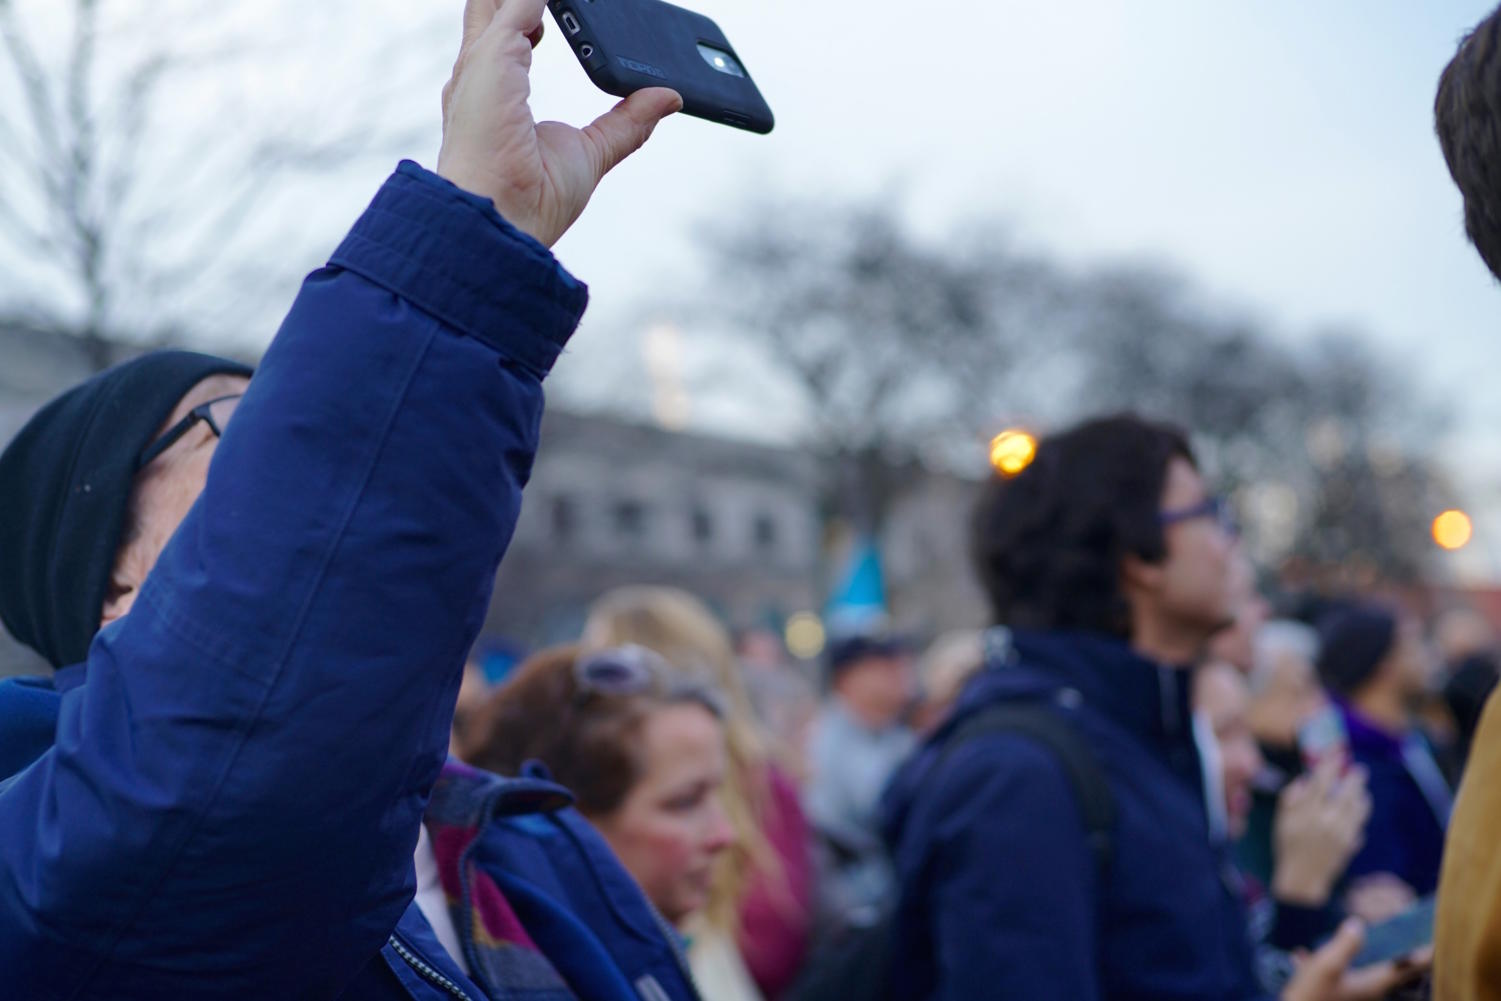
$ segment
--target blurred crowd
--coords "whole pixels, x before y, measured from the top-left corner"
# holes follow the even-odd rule
[[[976,865],[1016,870],[1068,861],[1048,852],[1031,861],[999,831],[979,859],[964,859],[957,835],[926,819],[968,741],[961,725],[998,701],[1033,705],[1037,694],[1015,684],[1028,667],[1047,669],[1032,647],[1054,645],[1105,643],[1104,661],[1132,647],[1184,678],[1184,737],[1193,752],[1201,811],[1193,833],[1218,861],[1204,872],[1210,894],[1228,884],[1254,943],[1256,989],[1277,995],[1293,980],[1302,956],[1330,940],[1348,916],[1374,928],[1424,906],[1438,889],[1445,832],[1482,709],[1499,677],[1495,627],[1472,608],[1456,607],[1425,618],[1388,595],[1263,592],[1222,502],[1208,493],[1178,433],[1129,417],[1091,422],[1043,443],[1038,463],[1075,465],[1078,478],[1144,489],[1145,524],[1130,526],[1129,496],[1097,486],[1079,496],[1036,495],[1028,488],[1045,470],[997,477],[975,523],[977,559],[994,561],[998,625],[928,637],[889,632],[879,619],[831,638],[817,663],[794,661],[768,631],[734,636],[703,600],[672,587],[630,586],[599,599],[577,644],[537,652],[497,683],[471,661],[455,717],[452,753],[476,766],[511,775],[536,766],[567,787],[662,914],[684,931],[697,984],[709,1001],[879,997],[891,976],[892,937],[900,920],[944,926],[943,888],[932,867]],[[1136,626],[1086,633],[1087,562],[1106,567],[1134,528],[1159,552],[1156,569],[1180,578],[1102,596]],[[1100,700],[1172,699],[1171,685],[1133,693],[1125,677],[1101,678],[1086,664],[1052,709],[1074,716],[1102,685]],[[1013,947],[1002,940],[1033,933],[1004,921],[1005,891],[966,908],[988,954]],[[1426,970],[1420,935],[1400,960],[1367,972],[1366,993],[1298,996],[1386,996]],[[1170,783],[1173,775],[1100,755],[1105,784]],[[1047,564],[1072,559],[1071,581],[1058,595],[1072,610],[1047,607]],[[1041,839],[1070,837],[1025,814],[1026,793],[997,801]],[[984,532],[999,505],[1010,522],[1042,526],[1048,537]],[[1044,812],[1069,812],[1082,792],[1063,783]],[[1097,535],[1075,538],[1053,526],[1093,518]],[[1155,511],[1152,498],[1177,487],[1187,502]],[[935,968],[936,941],[902,975]],[[1036,970],[1056,944],[1033,943]],[[1124,833],[1115,864],[1131,859]],[[1158,888],[1183,900],[1181,884]]]

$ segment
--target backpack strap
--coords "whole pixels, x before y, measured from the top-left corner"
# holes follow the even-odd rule
[[[1054,706],[1046,701],[999,703],[981,711],[959,725],[946,740],[929,774],[933,774],[958,749],[979,737],[999,733],[1016,734],[1042,745],[1055,755],[1063,766],[1080,808],[1087,839],[1099,874],[1103,877],[1111,863],[1115,808],[1113,795],[1096,756],[1073,724]]]

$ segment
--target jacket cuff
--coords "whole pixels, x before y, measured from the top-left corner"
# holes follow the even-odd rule
[[[1269,944],[1280,950],[1290,952],[1297,949],[1313,949],[1327,937],[1337,922],[1329,907],[1315,908],[1289,904],[1274,900],[1273,922],[1268,938]]]
[[[503,220],[490,200],[467,192],[412,162],[403,160],[329,261],[331,265],[354,273],[408,301],[463,334],[469,335],[541,376],[546,375],[577,326],[587,303],[587,287],[567,272],[546,247]]]

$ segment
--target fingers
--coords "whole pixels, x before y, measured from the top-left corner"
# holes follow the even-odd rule
[[[1426,945],[1397,961],[1397,966],[1405,972],[1415,974],[1421,974],[1430,971],[1433,965],[1435,950],[1434,945]]]
[[[584,131],[595,149],[597,178],[601,178],[633,152],[642,146],[662,119],[680,110],[683,105],[682,98],[674,91],[663,88],[649,88],[636,92],[599,118]]]
[[[1407,975],[1399,970],[1393,962],[1383,962],[1347,972],[1342,981],[1340,996],[1343,1001],[1379,1001],[1406,981]]]
[[[1340,925],[1336,935],[1310,957],[1309,963],[1317,965],[1327,971],[1342,971],[1347,969],[1364,944],[1366,938],[1364,925],[1360,920],[1348,919]]]
[[[462,49],[468,49],[488,27],[493,20],[501,0],[466,0],[463,16],[463,30]]]
[[[530,38],[539,33],[547,0],[501,0],[496,19],[505,30],[512,30]]]
[[[1342,981],[1340,997],[1344,1001],[1381,1001],[1398,988],[1417,981],[1431,969],[1433,949],[1430,945],[1394,962],[1384,962],[1350,971]]]
[[[1311,779],[1305,776],[1296,779],[1286,785],[1279,798],[1281,806],[1285,809],[1295,809],[1309,798],[1311,787]]]
[[[463,18],[463,39],[461,51],[468,51],[490,27],[498,21],[503,30],[515,31],[525,36],[534,48],[540,43],[544,32],[543,13],[547,0],[466,0]]]
[[[1312,774],[1311,781],[1314,789],[1323,797],[1327,797],[1340,779],[1343,765],[1338,755],[1331,754],[1323,757],[1317,764]]]
[[[1371,810],[1371,801],[1365,787],[1364,772],[1352,771],[1341,780],[1328,804],[1334,824],[1348,835],[1354,835],[1363,831]]]

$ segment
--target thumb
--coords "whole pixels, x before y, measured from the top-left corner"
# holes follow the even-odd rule
[[[1324,972],[1336,977],[1348,968],[1365,943],[1366,936],[1363,923],[1356,919],[1348,919],[1341,924],[1335,936],[1317,951],[1309,960],[1309,964],[1317,967]]]
[[[587,127],[583,132],[591,141],[597,155],[596,162],[597,178],[601,178],[644,144],[660,121],[683,108],[682,98],[674,91],[664,88],[648,88],[634,93]]]

